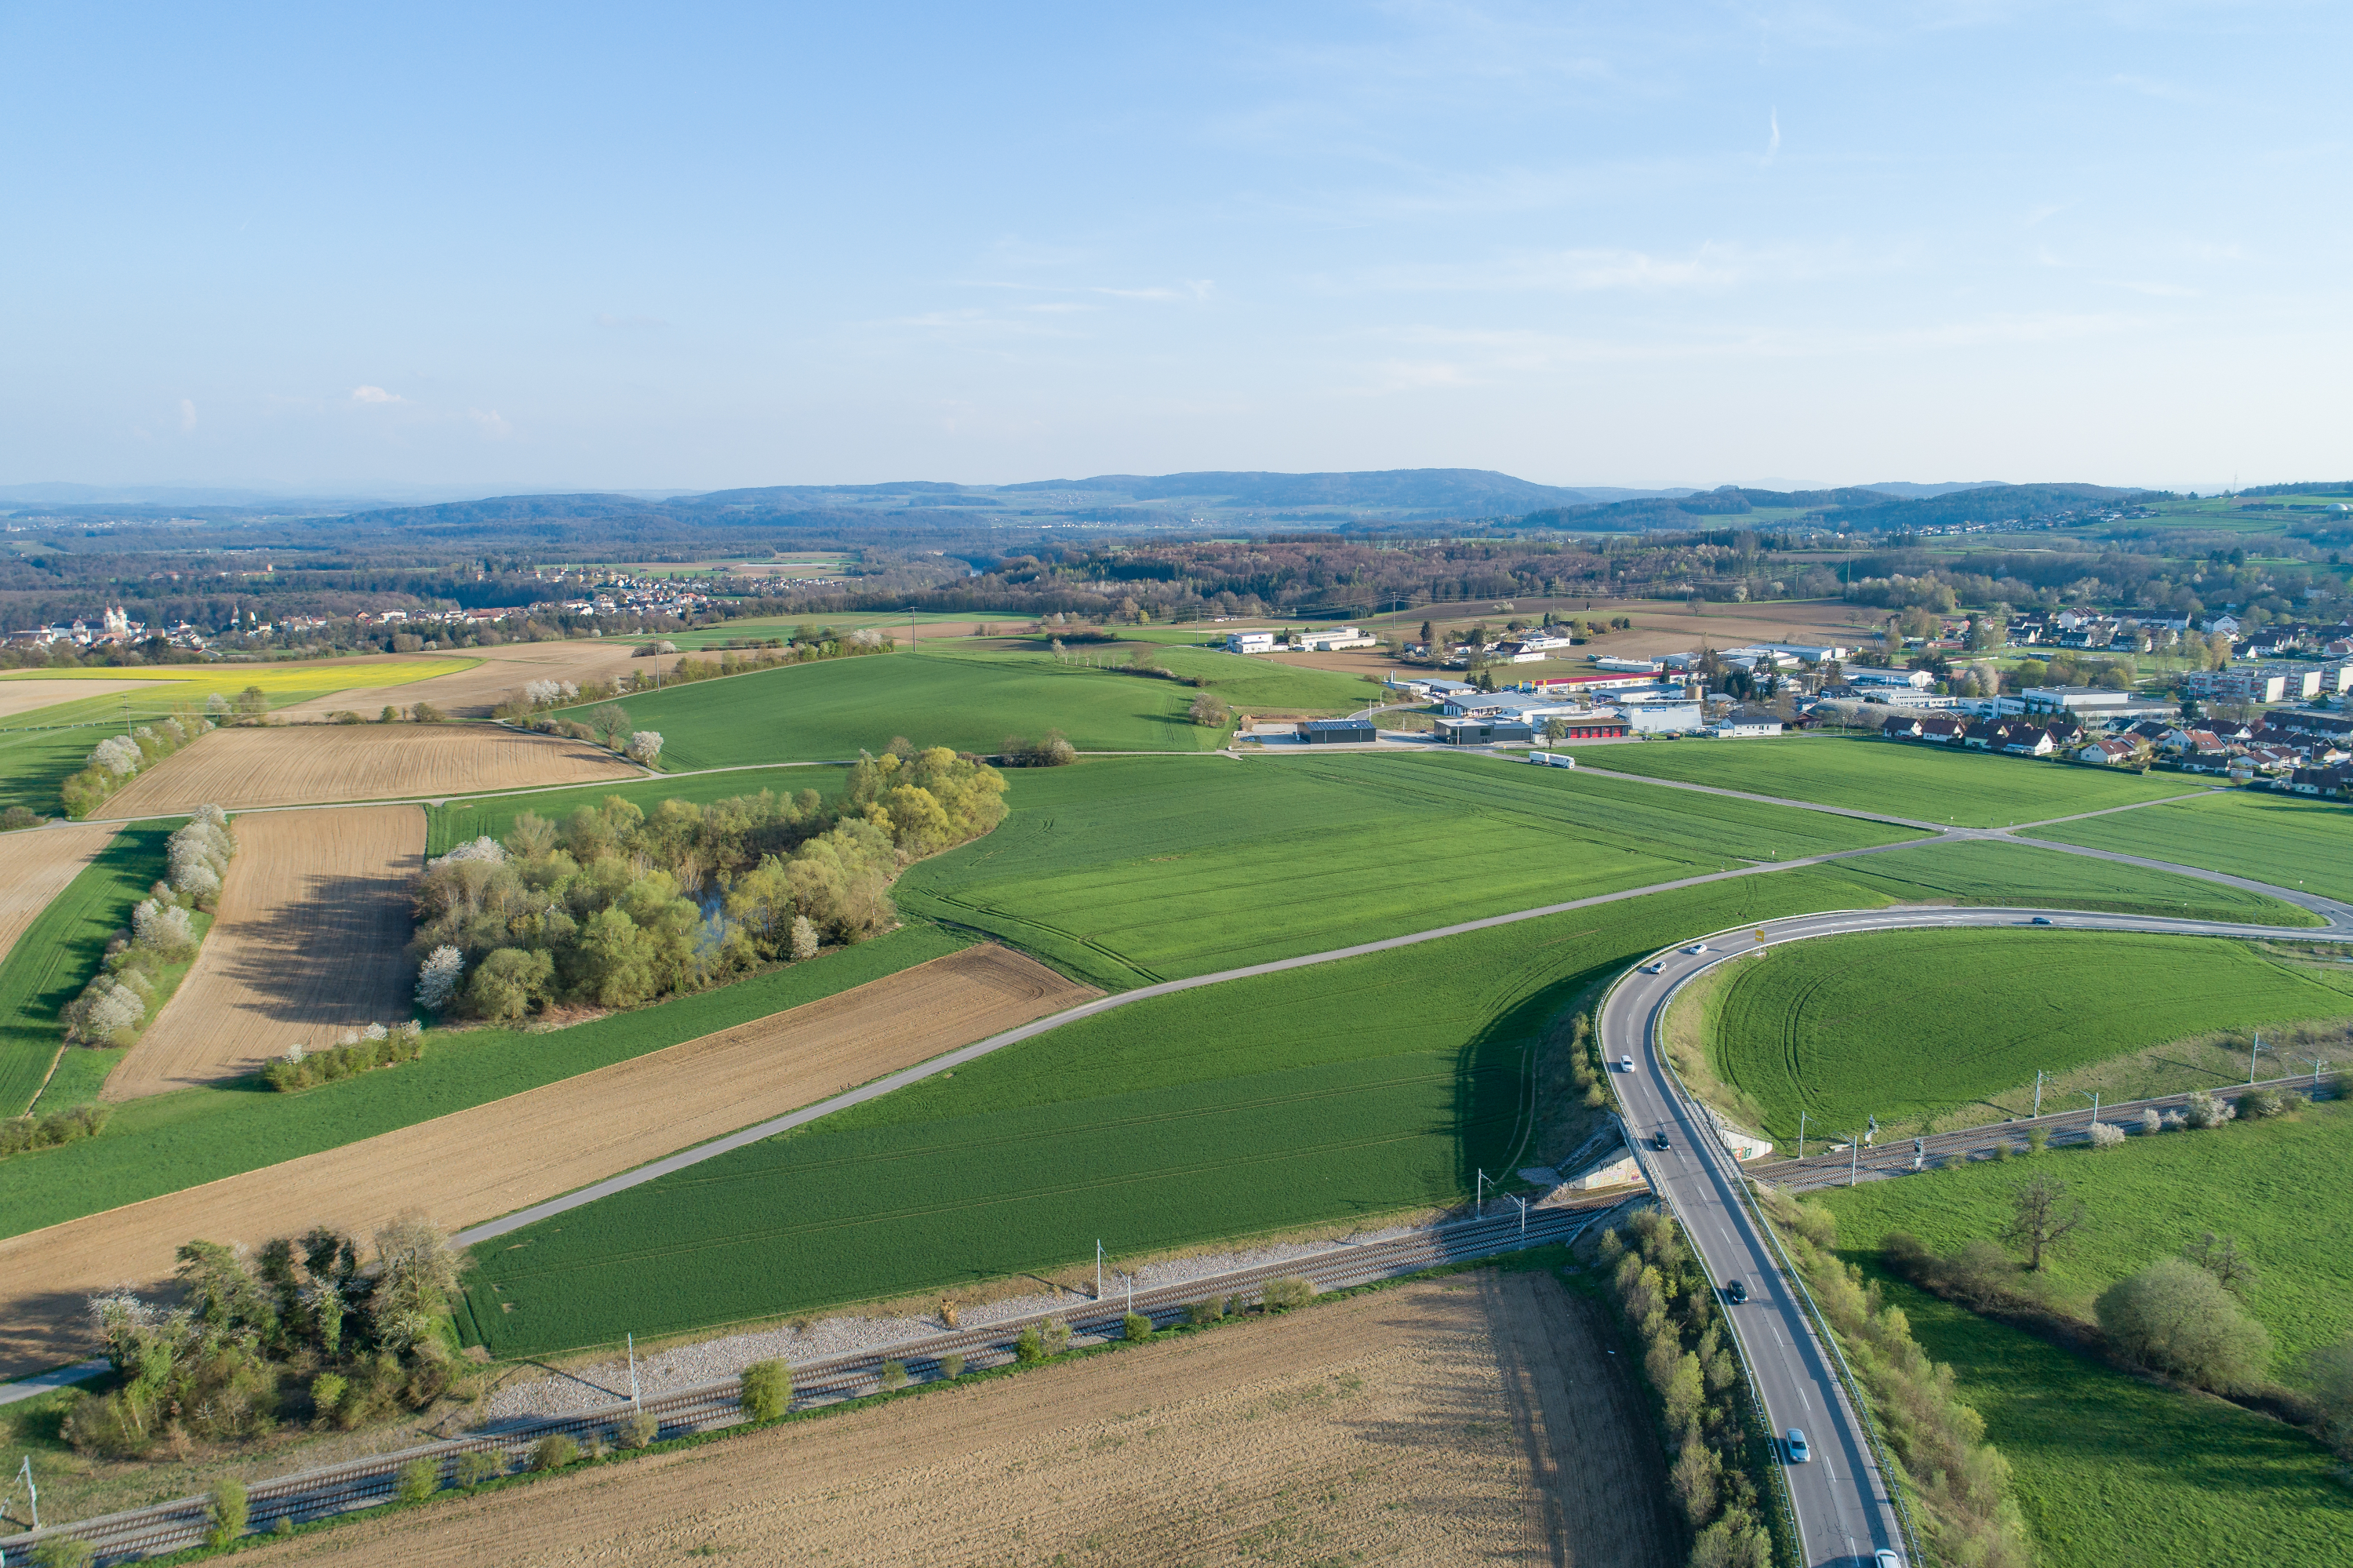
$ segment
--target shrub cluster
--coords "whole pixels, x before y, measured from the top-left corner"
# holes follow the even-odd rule
[[[111,1116],[111,1107],[103,1105],[77,1106],[37,1118],[28,1114],[0,1120],[0,1159],[28,1150],[57,1147],[99,1134]]]
[[[1767,1568],[1774,1555],[1756,1479],[1763,1465],[1734,1350],[1727,1344],[1715,1296],[1672,1218],[1658,1210],[1639,1211],[1630,1223],[1633,1245],[1614,1228],[1601,1237],[1601,1260],[1611,1271],[1617,1302],[1644,1345],[1643,1368],[1663,1407],[1672,1488],[1695,1539],[1693,1562],[1740,1568]]]
[[[1038,741],[1017,736],[1009,736],[1003,741],[999,759],[1004,766],[1023,768],[1064,766],[1075,761],[1078,755],[1076,748],[1059,730],[1050,729]]]
[[[59,791],[68,815],[81,819],[147,766],[170,756],[190,741],[214,727],[212,721],[191,709],[164,719],[152,726],[141,725],[126,736],[111,736],[96,744],[82,768],[64,779]]]
[[[283,1391],[306,1383],[315,1420],[349,1428],[394,1409],[424,1409],[446,1394],[471,1395],[458,1381],[448,1322],[449,1299],[467,1260],[435,1225],[412,1218],[380,1229],[365,1265],[353,1238],[324,1228],[266,1244],[256,1255],[207,1241],[192,1241],[176,1251],[183,1304],[168,1310],[126,1291],[92,1298],[90,1308],[108,1358],[121,1380],[111,1391],[74,1400],[63,1417],[62,1433],[79,1452],[126,1459],[191,1440],[232,1441],[263,1436],[301,1403]]]
[[[1929,1553],[1939,1560],[1997,1568],[2024,1568],[2032,1562],[2030,1537],[2014,1495],[2010,1466],[2000,1451],[1985,1442],[1982,1416],[1954,1395],[1951,1368],[1935,1365],[1910,1334],[1906,1313],[1883,1302],[1878,1285],[1863,1286],[1860,1270],[1835,1257],[1836,1221],[1828,1210],[1764,1189],[1766,1202],[1788,1251],[1840,1342],[1920,1506],[1917,1522]]]
[[[102,966],[80,994],[59,1010],[66,1042],[99,1047],[129,1044],[147,1021],[164,968],[192,958],[198,941],[189,906],[208,910],[216,903],[225,872],[237,846],[219,807],[205,805],[167,841],[169,880],[154,884],[149,897],[134,906],[132,930],[119,933],[110,941]]]
[[[291,1092],[368,1072],[375,1068],[418,1060],[423,1050],[423,1031],[417,1023],[409,1020],[388,1028],[373,1022],[364,1030],[351,1032],[335,1046],[312,1051],[298,1044],[263,1067],[262,1078],[273,1090]]]
[[[47,820],[21,804],[12,804],[0,812],[0,832],[10,832],[39,826]]]
[[[616,796],[558,824],[524,813],[502,842],[483,838],[429,863],[415,891],[420,1006],[507,1023],[556,1001],[621,1008],[728,980],[767,963],[811,958],[823,941],[858,942],[896,918],[887,888],[903,863],[980,835],[1003,820],[1002,778],[992,769],[942,747],[920,752],[897,741],[890,751],[854,765],[843,798],[828,806],[812,790],[787,799],[768,791],[708,804],[666,800],[649,815]]]

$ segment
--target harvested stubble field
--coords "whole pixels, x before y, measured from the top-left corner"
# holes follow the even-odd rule
[[[1967,827],[2001,827],[2202,792],[2208,786],[2181,778],[2138,775],[1970,751],[1956,751],[1868,737],[1813,736],[1721,741],[1620,743],[1574,748],[1581,766]]]
[[[2353,805],[2246,790],[2213,791],[2179,802],[2037,831],[2034,837],[2185,863],[2353,901]]]
[[[533,680],[584,682],[613,680],[628,672],[668,673],[678,662],[675,656],[634,657],[634,649],[653,639],[625,638],[610,640],[566,640],[513,643],[467,651],[473,667],[445,673],[448,660],[396,655],[385,658],[383,674],[364,676],[370,683],[295,703],[280,711],[293,723],[323,720],[341,711],[355,711],[373,720],[385,705],[405,706],[424,701],[459,717],[486,717],[497,705]],[[428,662],[440,668],[423,679],[406,678],[403,664]]]
[[[118,829],[112,824],[60,824],[39,830],[25,830],[0,835],[0,962],[4,962],[20,935],[113,837]]]
[[[208,802],[234,810],[301,804],[442,795],[646,777],[643,769],[592,745],[484,726],[362,726],[225,728],[198,738],[175,756],[153,766],[104,804],[108,818],[182,813]]]
[[[410,931],[410,887],[423,863],[427,822],[421,807],[402,805],[252,814],[236,821],[239,850],[228,871],[210,934],[178,992],[124,1056],[106,1083],[104,1098],[119,1101],[248,1075],[293,1045],[332,1046],[346,1029],[406,1019],[412,974],[403,950]]]
[[[2209,938],[2063,930],[1879,931],[1788,944],[1726,966],[1722,979],[1679,1000],[1672,1028],[1687,1034],[1694,1012],[1703,1019],[1708,1065],[1740,1098],[1732,1112],[1755,1116],[1774,1140],[1795,1143],[1801,1108],[1818,1137],[1843,1136],[1876,1114],[1883,1132],[1905,1132],[1927,1118],[1986,1118],[1988,1097],[2031,1083],[2037,1069],[2062,1072],[2200,1033],[2353,1015],[2353,973],[2264,956],[2244,943]]]
[[[465,1499],[263,1550],[262,1563],[333,1562],[353,1568],[414,1564],[646,1563],[702,1555],[762,1563],[1166,1564],[1244,1562],[1574,1564],[1577,1568],[1646,1568],[1678,1559],[1681,1547],[1646,1404],[1595,1310],[1546,1273],[1489,1271],[1394,1287],[1295,1312],[786,1424],[763,1433],[588,1470],[506,1493]]]
[[[37,679],[0,682],[0,719],[33,713],[58,704],[140,689],[148,683],[134,680],[83,681]]]
[[[80,1354],[88,1330],[81,1305],[90,1293],[126,1280],[150,1287],[170,1277],[173,1249],[193,1237],[252,1244],[322,1224],[363,1234],[403,1213],[419,1211],[452,1230],[539,1202],[1071,1005],[1093,993],[1002,948],[982,945],[747,1024],[378,1137],[0,1241],[0,1375],[11,1376]]]

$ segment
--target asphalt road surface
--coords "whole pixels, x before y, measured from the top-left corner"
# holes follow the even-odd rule
[[[2062,910],[1914,907],[1796,916],[1699,938],[1655,958],[1662,972],[1631,971],[1608,997],[1599,1022],[1600,1041],[1633,1137],[1656,1189],[1671,1205],[1719,1288],[1738,1278],[1750,1293],[1746,1304],[1725,1307],[1777,1436],[1794,1427],[1805,1432],[1813,1457],[1805,1464],[1784,1463],[1806,1564],[1870,1563],[1878,1549],[1906,1552],[1895,1510],[1862,1425],[1850,1405],[1830,1360],[1741,1195],[1742,1174],[1702,1113],[1685,1100],[1667,1064],[1660,1031],[1669,1001],[1684,982],[1715,965],[1783,942],[1871,930],[1949,927],[2030,927],[2040,916],[2053,927],[2266,938],[2315,933],[2267,927]],[[1653,1146],[1663,1131],[1668,1148]]]

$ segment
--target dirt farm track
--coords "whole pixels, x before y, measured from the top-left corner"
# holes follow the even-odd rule
[[[497,1216],[797,1107],[1098,994],[1005,948],[983,944],[786,1012],[416,1126],[0,1241],[0,1377],[14,1377],[87,1353],[86,1297],[128,1280],[149,1288],[171,1277],[174,1249],[193,1238],[254,1244],[322,1224],[364,1235],[400,1213],[418,1210],[452,1230]],[[549,1052],[563,1050],[561,1032],[546,1036]]]
[[[1171,1565],[1244,1563],[1557,1563],[1580,1568],[1644,1568],[1678,1560],[1662,1464],[1626,1356],[1609,1357],[1599,1312],[1546,1274],[1487,1271],[1391,1288],[1294,1313],[822,1418],[260,1548],[256,1563],[382,1568],[417,1564],[639,1564],[707,1556],[750,1563]]]
[[[110,1075],[103,1097],[119,1101],[246,1075],[293,1045],[332,1045],[345,1029],[406,1018],[411,971],[403,953],[410,930],[410,884],[423,866],[426,813],[412,804],[321,811],[257,813],[235,822],[240,848],[226,879],[215,924],[177,993]]]
[[[20,830],[0,836],[0,959],[5,959],[25,929],[112,839],[117,829],[111,824],[62,824],[37,830]]]
[[[104,804],[105,817],[121,819],[178,815],[207,802],[230,810],[326,802],[423,797],[646,777],[645,770],[592,745],[484,726],[398,725],[224,728],[200,737],[177,754],[153,766]]]

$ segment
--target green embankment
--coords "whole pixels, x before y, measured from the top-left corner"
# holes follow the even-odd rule
[[[2003,841],[1978,840],[1934,843],[1841,861],[1839,873],[1894,902],[2029,907],[2044,906],[2288,927],[2317,927],[2320,917],[2296,906],[2245,890],[2174,873],[2151,870]]]
[[[812,789],[829,799],[839,793],[846,770],[825,765],[789,765],[704,774],[456,799],[428,809],[427,855],[438,855],[481,835],[502,839],[518,817],[529,811],[558,822],[580,807],[599,807],[607,797],[620,797],[649,813],[664,800],[673,799],[707,804],[714,800],[770,790],[783,796]]]
[[[0,1116],[22,1115],[41,1087],[61,1046],[58,1013],[97,974],[111,937],[130,923],[131,911],[166,868],[164,844],[178,821],[127,825],[28,925],[0,966]],[[77,1050],[77,1054],[111,1065],[121,1052]],[[89,1096],[66,1094],[69,1086],[58,1085],[55,1107]],[[85,1075],[74,1074],[71,1089],[80,1090]]]
[[[2287,1118],[2130,1138],[2115,1150],[2052,1151],[2035,1162],[1960,1164],[1917,1179],[1874,1182],[1819,1195],[1839,1215],[1841,1246],[1855,1254],[1873,1253],[1890,1230],[1909,1231],[1941,1253],[1976,1238],[1997,1239],[2010,1216],[2010,1194],[2030,1173],[2063,1178],[2088,1210],[2084,1229],[2045,1264],[2052,1287],[2082,1314],[2106,1286],[2181,1250],[2206,1232],[2232,1236],[2258,1270],[2246,1305],[2274,1336],[2274,1378],[2298,1383],[2306,1354],[2353,1333],[2353,1250],[2322,1242],[2343,1230],[2343,1172],[2353,1157],[2353,1103],[2327,1100]]]
[[[2000,827],[2197,792],[2206,787],[2177,778],[2137,775],[1971,751],[1947,750],[1870,738],[1814,736],[1730,741],[1654,742],[1574,748],[1584,766],[1961,826]]]
[[[2039,830],[2034,837],[2179,863],[2353,901],[2353,805],[2244,790],[2216,791],[2179,802]]]
[[[1847,891],[1804,870],[1675,892],[1150,1001],[1057,1030],[839,1116],[527,1228],[481,1248],[469,1290],[473,1325],[500,1354],[524,1354],[890,1297],[1056,1266],[1090,1255],[1095,1238],[1124,1255],[1457,1201],[1472,1191],[1474,1169],[1508,1170],[1525,1145],[1529,1049],[1541,1026],[1588,986],[1677,935],[1818,907]]]
[[[0,1161],[0,1234],[16,1234],[343,1144],[515,1094],[808,1002],[955,950],[963,942],[932,927],[914,927],[721,989],[542,1034],[488,1030],[428,1034],[424,1060],[287,1096],[253,1086],[185,1090],[124,1104],[100,1138]]]
[[[995,932],[1098,984],[1119,988],[1235,967],[1740,866],[1904,840],[1910,831],[1799,810],[1664,791],[1649,785],[1466,756],[1356,754],[1248,760],[1103,758],[1064,768],[1008,773],[1009,819],[986,838],[913,867],[896,889],[902,910]]]
[[[1969,1111],[1990,1097],[2031,1083],[2037,1069],[2061,1073],[2171,1040],[2218,1031],[2353,1015],[2353,973],[2262,956],[2244,943],[2212,938],[2021,928],[1872,932],[1789,944],[1739,961],[1708,1001],[1707,1046],[1712,1070],[1762,1114],[1762,1131],[1780,1143],[1797,1139],[1801,1108],[1817,1138],[1859,1130],[1872,1115],[1888,1130]]]
[[[2169,1392],[1893,1281],[1882,1281],[1930,1358],[1955,1369],[1957,1393],[1986,1419],[1986,1437],[2010,1461],[2016,1494],[2044,1568],[2109,1568],[2145,1554],[2191,1568],[2343,1563],[2347,1496],[2327,1451],[2291,1426],[2205,1396]]]
[[[2014,1467],[2015,1489],[2044,1563],[2053,1568],[2106,1568],[2130,1542],[2163,1542],[2166,1560],[2199,1564],[2343,1562],[2348,1500],[2336,1460],[2295,1428],[2213,1398],[2165,1390],[1882,1276],[1875,1249],[1887,1231],[1908,1230],[1940,1250],[2000,1234],[2012,1189],[2031,1173],[2062,1178],[2090,1213],[2085,1229],[2046,1265],[2062,1297],[2081,1313],[2106,1284],[2180,1250],[2208,1230],[2234,1237],[2260,1270],[2247,1305],[2274,1335],[2274,1376],[2297,1383],[2304,1353],[2353,1330],[2353,1256],[2314,1241],[2341,1230],[2341,1173],[2353,1150],[2353,1108],[2333,1102],[2287,1120],[2131,1139],[2116,1150],[2053,1151],[2030,1165],[1982,1163],[1814,1195],[1838,1215],[1842,1250],[1889,1290],[1929,1355],[1954,1367],[1958,1393],[1986,1418],[1987,1435]]]

